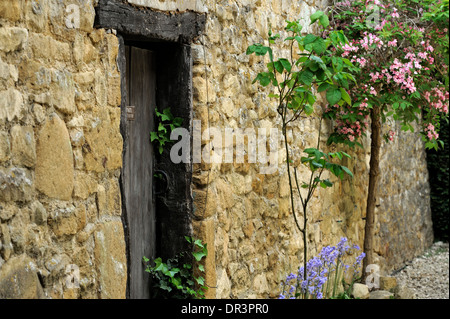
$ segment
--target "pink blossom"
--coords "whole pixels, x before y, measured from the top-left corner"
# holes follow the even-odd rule
[[[393,141],[395,134],[395,132],[391,130],[390,130],[388,134],[389,137],[387,138],[391,141]]]
[[[393,40],[388,42],[388,46],[396,47],[397,45],[397,39],[395,39]]]

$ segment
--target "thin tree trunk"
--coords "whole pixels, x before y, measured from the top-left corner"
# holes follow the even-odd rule
[[[380,118],[381,105],[379,106],[375,106],[371,111],[371,152],[370,159],[369,182],[367,201],[366,212],[365,237],[364,238],[364,252],[366,255],[363,262],[363,278],[366,278],[365,270],[367,266],[374,263],[373,254],[373,246],[375,222],[375,210],[377,194],[377,187],[380,171],[379,162],[381,143],[381,116]]]

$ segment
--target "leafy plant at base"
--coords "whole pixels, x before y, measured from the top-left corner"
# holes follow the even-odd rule
[[[181,126],[183,119],[178,117],[174,117],[171,112],[169,108],[165,108],[161,114],[156,108],[155,113],[158,120],[157,123],[157,131],[150,132],[150,138],[152,143],[157,143],[159,153],[162,154],[164,149],[165,144],[171,142],[170,137],[171,132],[176,128]]]
[[[145,271],[151,274],[155,288],[153,297],[164,298],[170,298],[187,299],[191,298],[198,299],[202,299],[207,289],[204,278],[201,274],[205,272],[204,266],[200,263],[207,255],[207,244],[202,243],[201,239],[195,239],[186,235],[185,238],[192,247],[192,251],[188,251],[182,252],[164,262],[161,258],[157,258],[153,261],[153,265],[148,264]],[[194,267],[191,263],[181,261],[185,259],[186,255],[194,258],[195,262]],[[144,263],[149,263],[150,261],[145,255],[143,258]]]
[[[319,150],[320,136],[320,128],[317,148],[309,148],[304,151],[308,156],[302,157],[301,161],[311,172],[309,181],[299,184],[296,166],[291,175],[292,163],[289,146],[287,140],[287,127],[304,116],[309,116],[315,113],[314,106],[316,102],[315,91],[326,92],[327,99],[337,104],[352,103],[346,90],[350,81],[355,81],[350,71],[354,69],[353,64],[347,59],[334,55],[331,49],[348,43],[343,31],[331,31],[327,37],[310,34],[302,35],[302,26],[299,21],[288,21],[285,29],[289,35],[282,42],[287,43],[290,53],[289,57],[275,59],[271,46],[281,39],[279,34],[272,35],[271,29],[268,35],[268,46],[259,43],[249,46],[246,53],[261,56],[268,55],[267,71],[258,73],[253,83],[257,81],[264,87],[271,85],[275,90],[268,96],[277,100],[276,109],[282,120],[282,130],[286,155],[287,172],[289,181],[291,208],[296,227],[303,235],[304,250],[303,255],[304,265],[306,269],[307,255],[307,238],[308,204],[314,192],[318,186],[326,188],[334,184],[327,179],[322,179],[322,174],[325,170],[341,179],[346,175],[352,176],[351,172],[345,167],[332,162],[349,155],[343,152],[326,153]],[[329,24],[328,18],[321,10],[310,16],[311,24],[317,22],[323,28],[322,35]],[[297,191],[303,210],[303,226],[299,223],[294,201],[294,191]],[[303,195],[301,189],[305,190],[307,194]]]
[[[319,256],[311,258],[306,265],[299,268],[297,273],[290,273],[282,283],[282,291],[278,299],[350,299],[353,284],[360,279],[359,274],[362,261],[365,256],[364,252],[356,256],[354,262],[350,262],[350,258],[360,249],[357,245],[349,246],[347,243],[348,239],[343,237],[336,246],[327,246],[322,249]],[[337,287],[342,284],[343,291]]]

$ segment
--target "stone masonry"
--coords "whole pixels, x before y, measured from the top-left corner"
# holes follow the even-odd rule
[[[126,297],[127,259],[119,182],[123,147],[120,131],[120,72],[117,65],[119,42],[113,31],[93,28],[97,0],[2,0],[0,4],[0,298],[122,298]],[[208,255],[205,264],[209,298],[276,298],[280,291],[280,283],[288,273],[298,268],[302,261],[303,244],[290,211],[288,180],[280,132],[278,143],[278,170],[271,174],[261,174],[260,163],[200,163],[193,166],[194,235],[208,243]],[[191,45],[193,55],[193,111],[195,120],[201,120],[202,131],[209,127],[237,129],[280,128],[280,120],[268,93],[252,81],[264,65],[261,58],[244,54],[248,45],[264,41],[270,27],[283,35],[285,20],[304,19],[305,32],[314,31],[309,28],[309,14],[326,7],[326,1],[263,0],[211,1],[117,0],[134,6],[173,12],[189,10],[207,15],[205,32]],[[375,249],[377,262],[385,272],[398,268],[431,245],[433,237],[431,223],[428,177],[424,147],[417,134],[401,132],[395,123],[390,123],[397,134],[394,143],[383,145],[381,177],[377,206]],[[315,256],[323,246],[337,243],[342,235],[361,247],[363,243],[370,142],[370,134],[364,141],[364,149],[343,149],[353,156],[343,163],[354,173],[355,178],[336,182],[331,189],[317,191],[311,201],[308,226],[309,256]],[[314,117],[300,120],[289,128],[288,141],[293,149],[294,163],[298,163],[303,149],[317,145],[319,123]],[[327,136],[332,130],[332,123],[322,122],[321,147],[329,151],[325,146]],[[319,114],[326,101],[318,95],[317,110]],[[299,168],[300,181],[308,178],[308,171]],[[232,142],[222,147],[234,149]],[[287,53],[283,47],[277,54]]]
[[[116,62],[118,47],[117,37],[103,29],[93,29],[94,1],[18,0],[0,1],[0,239],[0,296],[7,298],[125,298],[126,268],[125,246],[121,216],[121,200],[118,181],[122,159],[122,139],[119,132],[120,116],[120,77]],[[75,3],[80,10],[79,25],[72,26],[67,20],[71,12],[66,7]],[[70,271],[79,271],[79,281],[74,289],[66,282],[73,275]],[[7,282],[11,276],[20,278],[15,287],[7,287]]]

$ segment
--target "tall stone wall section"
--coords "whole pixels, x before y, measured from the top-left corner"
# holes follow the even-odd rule
[[[207,259],[207,282],[212,288],[208,293],[211,298],[277,298],[282,278],[301,265],[303,246],[300,232],[296,229],[290,207],[289,188],[281,133],[278,142],[278,172],[271,174],[260,174],[261,165],[248,163],[194,164],[194,205],[197,211],[194,229],[209,244],[210,254]],[[194,118],[201,120],[202,128],[215,127],[224,132],[224,128],[241,129],[276,128],[281,132],[280,120],[275,108],[275,101],[267,97],[271,91],[251,82],[268,61],[256,56],[245,55],[248,45],[265,41],[270,27],[284,39],[285,20],[304,19],[304,32],[310,32],[309,15],[327,6],[325,1],[206,1],[208,16],[204,35],[194,46]],[[383,144],[375,236],[375,260],[385,274],[404,265],[406,261],[419,254],[432,243],[432,234],[429,203],[428,177],[424,148],[418,134],[401,132],[398,124],[391,124],[398,137],[393,144]],[[353,243],[363,246],[370,152],[370,131],[363,141],[364,149],[341,148],[354,157],[343,162],[354,174],[356,178],[337,181],[331,189],[318,189],[310,205],[308,233],[308,256],[314,256],[326,245],[335,245],[343,235]],[[288,129],[288,140],[293,149],[294,162],[298,167],[302,149],[317,146],[319,120],[312,118],[301,120]],[[320,148],[329,151],[335,150],[326,147],[326,138],[332,131],[332,124],[326,121],[322,125]],[[299,169],[300,181],[307,181],[310,175],[304,167]],[[319,116],[327,101],[318,95],[317,109]],[[287,48],[275,49],[277,56],[289,57]],[[222,149],[236,149],[236,144],[226,145],[224,139]],[[299,200],[296,211],[301,212]]]
[[[125,298],[126,276],[126,251],[123,230],[119,181],[122,158],[122,138],[120,134],[120,71],[117,67],[118,41],[116,36],[103,29],[93,29],[95,0],[19,0],[0,2],[0,291],[8,296],[66,298]],[[298,268],[302,261],[303,244],[290,211],[288,179],[281,133],[278,143],[278,170],[271,174],[261,174],[261,163],[206,163],[193,164],[194,234],[208,243],[208,256],[205,264],[209,298],[275,298],[280,291],[280,283],[286,274]],[[207,14],[205,33],[191,46],[193,53],[193,81],[194,119],[201,121],[202,128],[235,129],[282,128],[268,91],[251,82],[264,65],[261,58],[244,54],[248,45],[264,41],[270,27],[283,35],[285,20],[304,19],[304,30],[309,31],[309,15],[327,5],[325,1],[262,0],[254,1],[173,1],[127,0],[130,4],[162,10],[191,10]],[[400,267],[405,261],[422,252],[432,241],[427,170],[424,149],[416,134],[402,132],[396,127],[399,137],[393,144],[384,144],[377,211],[375,244],[376,260],[385,272]],[[369,162],[370,138],[363,140],[365,149],[344,149],[353,156],[343,162],[354,174],[356,178],[337,181],[331,189],[318,189],[310,203],[308,234],[308,255],[314,257],[325,245],[336,244],[343,235],[362,248]],[[294,161],[298,166],[302,149],[318,145],[319,123],[314,117],[300,120],[289,128],[288,140],[292,147]],[[71,3],[81,7],[79,28],[69,28],[66,19]],[[70,266],[75,264],[80,273],[80,289],[70,289]],[[321,124],[321,147],[329,152],[324,142],[332,129],[331,122]],[[304,182],[309,176],[307,170],[300,168],[298,177]],[[326,102],[318,95],[317,105],[318,115]],[[7,284],[11,278],[24,278],[14,286]],[[224,149],[236,149],[232,141]],[[286,47],[276,52],[286,55]]]
[[[118,46],[117,37],[103,29],[93,29],[95,14],[93,1],[25,0],[0,1],[0,298],[42,297],[49,298],[124,298],[127,269],[121,210],[121,200],[118,180],[122,163],[122,138],[119,131],[120,113],[120,76],[116,61]],[[76,4],[80,10],[78,20],[68,19],[73,12],[70,6]]]

